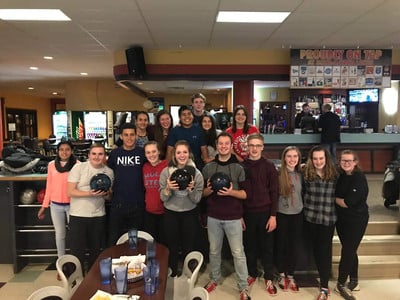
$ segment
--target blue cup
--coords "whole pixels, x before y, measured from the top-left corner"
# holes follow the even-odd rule
[[[112,270],[112,261],[111,257],[107,257],[100,260],[99,264],[100,270],[101,280],[101,284],[108,285],[111,283],[112,273],[111,268]]]
[[[156,242],[153,240],[148,240],[146,243],[146,256],[148,261],[155,258],[156,256]]]
[[[151,267],[147,266],[143,268],[143,275],[144,279],[149,278],[151,277],[150,268]]]
[[[157,288],[158,288],[159,280],[160,264],[158,260],[154,259],[153,259],[150,266],[150,270],[152,281],[152,288],[154,289],[154,293]]]
[[[119,266],[114,269],[114,273],[116,285],[117,293],[120,294],[125,294],[127,291],[127,266]]]
[[[133,250],[137,249],[137,229],[133,228],[128,231],[128,241],[130,249],[134,249]]]
[[[149,278],[145,278],[144,281],[144,291],[146,295],[152,295],[156,292],[155,291],[152,286],[152,279],[150,276]]]

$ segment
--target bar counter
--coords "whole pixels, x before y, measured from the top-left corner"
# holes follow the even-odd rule
[[[382,173],[385,171],[387,162],[397,158],[400,145],[400,134],[372,133],[341,133],[341,142],[337,147],[337,156],[343,149],[351,149],[356,151],[360,160],[360,165],[365,173]],[[263,134],[265,142],[264,154],[267,158],[274,159],[280,159],[282,152],[286,146],[293,145],[299,147],[302,153],[304,160],[310,148],[315,145],[320,144],[320,134]]]

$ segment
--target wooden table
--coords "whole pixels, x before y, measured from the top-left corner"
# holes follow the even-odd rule
[[[99,256],[70,300],[86,300],[91,298],[99,289],[112,294],[116,294],[115,280],[113,279],[110,285],[101,285],[99,263],[100,259],[107,257],[118,258],[121,256],[129,256],[141,254],[146,254],[146,240],[139,240],[138,245],[138,249],[134,250],[130,249],[128,243],[113,246],[104,250]],[[142,300],[148,299],[155,300],[162,300],[165,298],[165,294],[168,266],[168,260],[169,250],[164,245],[157,243],[156,258],[160,263],[159,286],[155,294],[150,296],[146,295],[144,292],[144,284],[143,279],[133,283],[128,283],[128,289],[127,294],[132,295],[140,295]]]

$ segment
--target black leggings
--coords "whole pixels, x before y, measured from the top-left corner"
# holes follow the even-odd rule
[[[338,282],[344,285],[348,277],[353,278],[358,278],[358,259],[357,250],[364,234],[368,223],[368,216],[361,219],[343,220],[339,216],[339,218],[336,224],[336,228],[340,241],[342,245],[340,262],[339,265],[339,269]]]
[[[306,237],[308,238],[313,250],[314,257],[320,278],[320,284],[322,288],[328,288],[328,284],[332,269],[332,241],[335,225],[326,226],[324,225],[307,222],[306,220],[305,225]]]
[[[303,213],[289,215],[287,214],[277,213],[277,231],[276,242],[277,240],[276,250],[277,266],[279,273],[284,273],[287,275],[294,275],[294,273],[296,266],[298,254],[301,250],[302,243],[301,239],[303,235]]]

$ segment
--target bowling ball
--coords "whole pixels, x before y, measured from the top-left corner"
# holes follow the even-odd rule
[[[173,172],[170,177],[171,182],[172,181],[176,181],[176,182],[179,186],[179,190],[185,190],[188,186],[192,179],[192,175],[190,173],[187,169],[183,168],[184,169],[178,169]]]
[[[29,204],[33,204],[35,201],[37,196],[37,192],[35,190],[28,188],[24,190],[23,190],[20,196],[20,201],[21,203],[26,205]]]
[[[210,178],[210,183],[212,188],[214,192],[217,192],[223,189],[224,187],[229,188],[231,183],[230,177],[226,174],[222,172],[215,172]]]
[[[37,202],[42,203],[43,203],[45,195],[45,191],[46,191],[45,189],[41,189],[37,194],[37,198],[36,196]]]
[[[99,191],[103,191],[105,192],[109,190],[111,186],[111,180],[108,175],[107,175],[103,173],[100,173],[93,176],[90,181],[90,186],[91,190]]]

